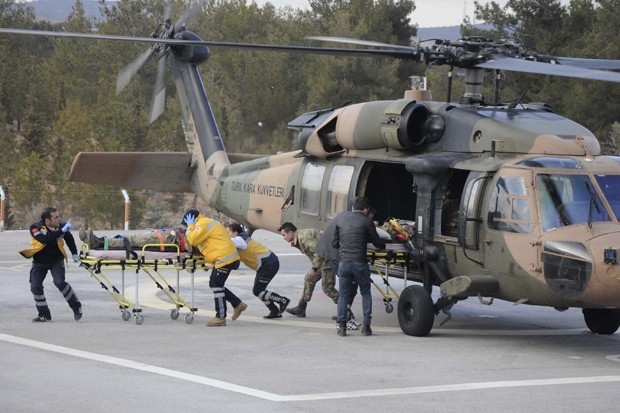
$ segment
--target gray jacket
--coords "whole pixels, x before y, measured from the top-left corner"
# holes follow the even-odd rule
[[[366,254],[367,250],[367,245],[370,241],[376,247],[380,249],[385,249],[385,243],[378,235],[373,222],[361,211],[353,211],[347,213],[340,219],[336,225],[332,242],[333,248],[338,248],[340,261],[349,261],[366,262],[367,258]]]
[[[318,255],[325,260],[330,261],[334,261],[339,259],[338,249],[333,247],[332,242],[336,226],[340,219],[351,211],[344,211],[337,214],[328,225],[321,236],[317,242],[315,250]]]

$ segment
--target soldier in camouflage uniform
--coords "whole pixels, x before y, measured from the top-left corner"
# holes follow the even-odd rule
[[[185,228],[177,228],[175,229],[165,229],[155,230],[136,235],[117,235],[111,238],[106,236],[98,237],[90,229],[86,230],[80,230],[79,234],[81,241],[88,245],[89,249],[119,250],[127,250],[142,249],[145,245],[152,244],[156,244],[148,250],[159,251],[177,252],[177,245],[180,252],[191,252],[191,246],[185,236]],[[161,244],[170,244],[168,247]]]
[[[335,275],[331,268],[329,261],[323,260],[315,251],[316,244],[322,233],[319,229],[304,229],[298,230],[296,226],[289,222],[285,222],[278,229],[285,241],[290,242],[292,246],[297,248],[308,257],[311,262],[312,268],[305,276],[304,288],[302,297],[299,301],[298,306],[285,310],[291,314],[300,317],[305,317],[307,304],[311,299],[316,283],[321,280],[324,293],[337,305],[338,299],[338,292],[335,288]]]

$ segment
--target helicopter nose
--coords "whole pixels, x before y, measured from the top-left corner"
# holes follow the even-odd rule
[[[593,273],[593,257],[586,245],[581,242],[571,241],[555,240],[545,242],[544,248],[541,254],[541,259],[543,264],[545,279],[549,287],[558,295],[567,300],[578,300],[588,287]]]
[[[592,275],[588,286],[580,300],[593,304],[593,307],[607,307],[620,308],[620,264],[617,259],[617,252],[620,247],[620,232],[614,232],[594,237],[588,241],[588,250],[590,251],[592,259]]]
[[[596,273],[601,283],[611,286],[616,285],[620,285],[620,267],[617,260],[618,250],[620,247],[620,232],[615,232],[602,235],[591,239],[589,246],[593,256],[596,267]]]

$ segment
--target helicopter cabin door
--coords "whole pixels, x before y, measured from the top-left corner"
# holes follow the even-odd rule
[[[481,213],[484,190],[491,175],[488,171],[476,171],[453,169],[442,204],[441,233],[448,241],[452,237],[457,237],[458,243],[454,243],[454,267],[450,271],[455,275],[472,272],[464,267],[473,265],[477,268],[482,259],[482,252],[480,246],[480,233],[482,221]],[[451,242],[446,241],[446,249]]]
[[[537,242],[539,234],[533,184],[532,170],[506,166],[499,170],[488,186],[486,202],[483,203],[483,209],[487,210],[483,216],[487,219],[482,231],[482,245],[485,270],[496,277],[516,277],[532,275],[537,266]]]

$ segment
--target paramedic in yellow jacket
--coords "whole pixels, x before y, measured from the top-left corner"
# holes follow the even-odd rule
[[[45,298],[43,283],[48,271],[52,274],[54,284],[62,294],[73,311],[75,322],[82,318],[82,306],[70,284],[65,281],[65,263],[67,256],[64,246],[65,241],[72,254],[73,261],[77,263],[78,259],[76,244],[71,232],[72,224],[70,218],[67,223],[61,222],[60,214],[56,208],[48,207],[42,212],[40,221],[33,223],[30,227],[30,239],[32,248],[20,251],[21,256],[33,259],[30,275],[30,286],[38,313],[37,317],[31,321],[36,322],[52,321],[51,313]]]
[[[279,259],[270,249],[257,241],[249,237],[240,224],[236,223],[228,223],[226,227],[233,243],[237,249],[242,263],[256,272],[253,289],[253,294],[260,299],[269,308],[270,313],[263,318],[270,319],[281,318],[284,311],[290,302],[288,298],[266,289],[268,285],[277,273],[279,269]]]
[[[240,267],[240,257],[225,228],[220,222],[203,216],[195,209],[190,209],[183,215],[182,224],[187,226],[186,236],[189,243],[200,251],[208,264],[212,265],[213,269],[210,276],[209,287],[213,290],[216,315],[205,324],[210,327],[226,325],[227,306],[226,301],[230,302],[234,309],[232,320],[236,320],[247,307],[237,296],[225,287],[225,283],[231,271]]]

